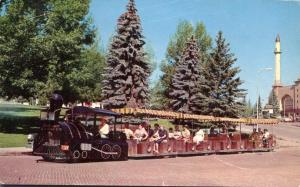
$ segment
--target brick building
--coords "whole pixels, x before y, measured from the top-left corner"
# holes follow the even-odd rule
[[[277,35],[275,43],[275,52],[274,50],[275,56],[275,79],[273,87],[273,91],[274,90],[279,102],[281,114],[282,117],[288,117],[294,120],[299,119],[300,117],[300,78],[293,83],[295,84],[291,85],[285,86],[281,84],[280,71],[280,57],[281,53],[280,46],[280,39],[279,35]]]

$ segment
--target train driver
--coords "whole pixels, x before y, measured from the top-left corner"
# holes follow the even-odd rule
[[[108,123],[107,124],[107,119],[103,118],[102,117],[101,123],[99,127],[99,133],[101,138],[108,138],[109,128],[110,130]]]

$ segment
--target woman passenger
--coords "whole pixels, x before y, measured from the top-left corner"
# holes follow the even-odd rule
[[[184,142],[188,142],[190,140],[190,136],[191,134],[186,124],[185,126],[184,124],[182,133],[182,137],[184,141]]]
[[[179,140],[182,139],[182,134],[180,130],[179,131],[179,126],[177,125],[176,124],[174,132],[173,135],[174,133],[174,138],[175,140]]]
[[[174,139],[174,135],[173,128],[169,128],[168,138],[170,139]]]
[[[139,142],[147,140],[148,136],[148,134],[145,129],[141,124],[139,124],[138,129],[135,130],[134,135],[134,139],[135,139]]]

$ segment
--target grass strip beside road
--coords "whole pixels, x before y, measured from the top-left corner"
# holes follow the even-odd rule
[[[0,133],[0,148],[15,147],[25,147],[27,142],[27,135],[21,134],[2,133]]]
[[[36,106],[28,106],[20,104],[8,103],[0,103],[0,148],[15,147],[25,147],[27,143],[27,134],[32,133],[38,129],[38,125],[40,112],[40,107]]]

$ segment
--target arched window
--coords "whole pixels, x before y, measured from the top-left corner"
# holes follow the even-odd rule
[[[285,116],[289,115],[288,114],[288,113],[292,113],[293,111],[293,100],[291,96],[287,95],[286,95],[282,98],[283,114]]]

